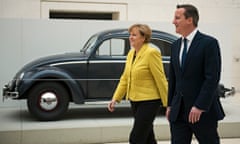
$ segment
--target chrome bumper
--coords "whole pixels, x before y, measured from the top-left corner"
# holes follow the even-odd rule
[[[3,92],[2,97],[3,95],[3,101],[6,99],[10,98],[15,99],[13,98],[18,98],[19,97],[19,93],[15,91],[10,91],[10,87],[9,89],[8,85],[5,85],[3,88]]]
[[[218,93],[219,97],[225,98],[226,97],[230,96],[234,96],[236,92],[235,88],[234,87],[228,88],[226,88],[223,84],[219,84],[218,89]]]

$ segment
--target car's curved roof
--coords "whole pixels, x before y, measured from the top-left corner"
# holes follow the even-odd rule
[[[101,38],[105,38],[117,36],[117,37],[121,36],[124,37],[129,36],[129,33],[127,28],[121,28],[117,29],[111,29],[102,31],[98,33],[95,34],[97,35]],[[162,38],[166,40],[168,40],[172,42],[176,40],[177,38],[178,37],[174,35],[169,33],[158,30],[153,29],[152,32],[152,37],[155,38]]]

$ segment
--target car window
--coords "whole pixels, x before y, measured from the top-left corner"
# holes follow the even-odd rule
[[[97,51],[96,52],[96,56],[108,56],[115,57],[122,56],[126,56],[126,54],[129,48],[128,40],[123,38],[122,39],[120,38],[114,38],[106,40],[105,40],[99,47]]]
[[[149,45],[150,43],[150,47],[154,48],[161,52],[161,49],[156,45],[155,44],[150,42]]]
[[[80,52],[82,52],[86,54],[90,54],[92,50],[94,47],[93,47],[97,40],[98,36],[96,35],[95,35],[91,37],[88,41],[83,48],[83,49],[80,50]]]
[[[106,56],[113,57],[119,57],[126,56],[130,48],[130,46],[128,38],[111,38],[113,39],[108,39],[102,42],[100,46],[98,48],[95,55],[97,56],[101,56],[108,57]],[[162,57],[170,57],[171,49],[171,43],[167,41],[160,39],[151,39],[150,43],[151,47],[158,48],[156,49],[160,50]]]
[[[170,57],[171,51],[171,46],[170,42],[164,40],[158,39],[151,39],[150,45],[153,47],[157,48],[161,51],[161,55],[164,57]]]

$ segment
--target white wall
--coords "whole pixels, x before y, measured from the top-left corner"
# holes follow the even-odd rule
[[[232,19],[240,16],[240,0],[152,0],[148,1],[144,0],[0,0],[0,18],[32,18],[36,19],[45,18],[46,11],[45,6],[50,6],[54,9],[60,8],[63,9],[73,9],[81,11],[87,10],[94,11],[119,11],[125,15],[121,20],[135,21],[164,21],[171,22],[175,8],[177,3],[190,3],[195,5],[198,7],[200,14],[200,21],[204,23],[209,22],[222,22],[227,21],[233,24],[240,21],[239,19]],[[124,9],[126,11],[121,11]]]

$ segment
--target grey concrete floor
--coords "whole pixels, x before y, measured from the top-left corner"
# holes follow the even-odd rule
[[[240,142],[240,138],[224,138],[226,139],[221,139],[221,144],[239,144]],[[170,141],[158,141],[158,144],[170,144]],[[123,142],[121,143],[105,143],[108,144],[129,144],[127,142]],[[197,144],[199,143],[195,140],[193,140],[191,144]]]

